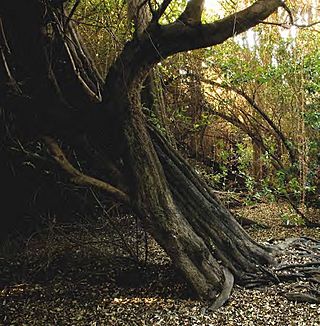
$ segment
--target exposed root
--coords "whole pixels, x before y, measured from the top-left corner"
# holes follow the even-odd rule
[[[269,229],[270,227],[265,224],[257,222],[253,220],[246,217],[242,216],[238,214],[233,214],[235,218],[241,226],[245,228],[248,227],[254,227],[262,229]]]
[[[259,271],[255,273],[244,273],[237,281],[238,284],[248,289],[257,288],[273,284],[282,284],[280,294],[291,301],[318,304],[320,303],[320,241],[309,237],[302,237],[298,238],[289,238],[273,245],[276,250],[276,255],[279,256],[278,263],[274,266],[267,267],[263,266],[259,266]],[[228,299],[231,293],[233,283],[228,270],[224,270],[226,280],[224,286],[224,288],[220,295],[208,310],[215,310],[222,306]]]
[[[300,302],[315,303],[320,303],[320,297],[319,293],[317,298],[316,296],[309,294],[305,293],[289,292],[283,295],[290,301]]]
[[[291,301],[299,302],[320,303],[320,241],[309,237],[301,237],[299,238],[290,238],[275,244],[275,247],[280,250],[280,263],[271,269],[266,269],[266,271],[270,272],[271,279],[277,280],[277,283],[288,283],[286,290],[281,294]]]
[[[223,271],[225,280],[224,283],[223,288],[220,294],[215,300],[208,310],[213,311],[218,309],[225,304],[225,303],[230,297],[233,288],[234,282],[234,277],[233,275],[227,268],[223,267]]]

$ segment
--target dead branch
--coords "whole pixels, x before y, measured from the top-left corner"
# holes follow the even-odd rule
[[[70,180],[74,183],[80,185],[86,186],[90,186],[104,191],[114,199],[124,204],[130,204],[130,198],[127,194],[113,186],[109,184],[104,181],[91,177],[84,174],[74,167],[68,160],[58,144],[53,138],[49,136],[45,136],[43,139],[52,155],[54,159],[63,170],[70,175]]]

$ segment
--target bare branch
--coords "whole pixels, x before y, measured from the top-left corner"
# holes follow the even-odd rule
[[[266,21],[262,21],[260,22],[261,24],[277,26],[287,29],[290,29],[291,25],[292,26],[299,28],[309,28],[320,24],[320,21],[316,21],[309,24],[300,24],[294,23],[290,25],[289,25],[286,23],[270,22]],[[320,31],[314,30],[312,31],[316,31],[318,32]]]
[[[285,2],[283,1],[282,5],[281,6],[288,14],[290,22],[289,25],[287,23],[269,22],[260,21],[260,23],[265,24],[279,26],[288,29],[292,26],[294,26],[300,28],[306,28],[314,26],[318,24],[320,24],[320,21],[316,21],[309,24],[298,24],[294,22],[294,18],[292,12]]]
[[[299,28],[307,28],[312,27],[316,25],[320,24],[320,21],[315,21],[317,22],[313,22],[309,24],[295,24],[293,25]]]
[[[79,67],[79,62],[75,48],[77,47],[77,43],[75,46],[72,41],[68,36],[63,29],[64,28],[60,22],[60,20],[54,12],[53,15],[54,19],[55,17],[57,31],[58,31],[61,37],[62,42],[63,42],[75,75],[83,88],[83,89],[94,101],[98,103],[102,101],[98,82],[96,85],[97,89],[93,89],[88,82],[82,75],[81,71],[81,67]],[[80,46],[78,50],[82,51]],[[90,84],[93,85],[95,84]]]
[[[292,13],[290,9],[283,0],[282,6],[281,7],[288,13],[290,21],[290,24],[293,25],[294,23],[294,19]]]
[[[257,112],[258,112],[261,117],[265,120],[275,133],[280,139],[287,150],[289,154],[291,162],[293,163],[297,160],[295,151],[289,143],[288,141],[280,129],[276,126],[272,120],[257,104],[254,99],[255,98],[251,98],[248,94],[243,91],[236,88],[236,87],[219,83],[209,79],[201,78],[201,81],[210,85],[225,89],[233,92],[239,95],[246,100],[249,105]]]
[[[1,47],[5,48],[6,52],[9,54],[11,54],[11,51],[9,46],[7,40],[4,30],[2,19],[0,17],[0,35],[1,43]]]
[[[130,204],[130,199],[128,195],[122,191],[111,185],[103,181],[86,175],[81,172],[72,165],[68,160],[61,149],[57,142],[52,138],[46,135],[43,139],[52,155],[55,160],[58,164],[64,171],[70,175],[70,180],[74,183],[79,185],[95,187],[96,188],[104,191],[108,194],[114,199],[124,204]]]
[[[158,10],[154,12],[153,13],[152,23],[156,22],[160,21],[159,20],[162,16],[172,1],[173,0],[164,0],[161,4]]]
[[[22,95],[22,91],[19,85],[15,79],[10,66],[6,57],[11,55],[11,51],[6,38],[5,32],[3,26],[2,20],[0,17],[0,54],[1,53],[0,59],[0,63],[2,58],[2,62],[4,70],[8,78],[8,85],[10,85],[16,94]]]
[[[64,30],[66,30],[67,29],[71,19],[80,3],[80,0],[76,0],[75,3],[72,8],[64,24]]]

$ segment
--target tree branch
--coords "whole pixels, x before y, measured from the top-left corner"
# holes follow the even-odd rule
[[[54,159],[63,170],[71,176],[70,180],[74,183],[80,185],[87,186],[91,186],[104,191],[114,199],[124,204],[130,204],[130,199],[128,195],[122,191],[107,183],[103,181],[86,175],[81,172],[72,165],[65,156],[63,152],[60,147],[54,139],[46,135],[43,139],[52,155]]]
[[[76,0],[71,10],[64,23],[64,29],[66,32],[66,28],[67,29],[71,19],[80,3],[80,0]]]
[[[290,23],[292,26],[294,23],[294,19],[292,13],[290,9],[286,4],[283,0],[283,2],[281,7],[287,12],[289,17]]]
[[[277,26],[281,27],[285,29],[289,29],[293,26],[299,28],[309,28],[320,24],[320,21],[316,21],[309,24],[300,24],[294,23],[290,25],[286,24],[288,23],[269,22],[262,21],[259,23],[267,25]],[[312,30],[318,32],[320,32],[317,30]]]
[[[281,141],[287,150],[290,157],[290,159],[293,165],[297,160],[297,157],[295,149],[289,142],[285,136],[282,132],[275,124],[265,111],[261,109],[255,101],[254,98],[252,98],[243,91],[233,86],[222,84],[209,79],[201,78],[201,81],[210,85],[225,89],[233,92],[239,95],[244,98],[247,102],[268,124],[272,129],[277,136]]]
[[[255,26],[275,12],[278,8],[283,6],[283,0],[257,0],[254,4],[243,10],[212,23],[193,25],[185,24],[178,20],[172,24],[161,26],[161,32],[158,27],[149,32],[148,39],[152,38],[153,43],[157,45],[156,53],[158,54],[156,59],[159,61],[159,53],[161,54],[161,58],[165,58],[176,53],[201,48],[213,46],[222,43],[229,38],[245,31]]]
[[[158,10],[153,12],[153,17],[151,23],[154,23],[159,21],[159,20],[162,16],[172,1],[173,0],[164,0],[161,4]]]
[[[135,82],[139,83],[143,81],[152,67],[159,62],[172,55],[181,52],[213,46],[222,43],[232,36],[245,31],[258,24],[277,10],[283,4],[283,0],[258,0],[254,4],[243,10],[213,23],[207,24],[189,25],[177,20],[176,22],[168,25],[150,24],[146,31],[126,44],[122,52],[110,70],[106,78],[102,95],[104,102],[109,108],[114,108],[113,116],[118,117],[123,116],[129,107],[125,104],[121,105],[109,95],[119,93],[118,98],[124,97],[128,86]],[[161,13],[170,2],[170,0],[164,0],[158,12]],[[124,87],[119,87],[119,85],[124,85]]]

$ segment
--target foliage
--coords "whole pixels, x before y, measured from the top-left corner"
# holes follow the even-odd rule
[[[244,177],[246,190],[250,193],[268,194],[274,187],[279,194],[288,194],[298,202],[303,203],[307,195],[314,197],[316,189],[316,172],[319,168],[319,129],[320,125],[319,104],[319,84],[320,59],[318,47],[319,35],[310,29],[301,30],[294,27],[288,30],[268,25],[262,25],[240,36],[235,37],[222,45],[189,53],[181,54],[169,59],[161,65],[167,101],[172,111],[172,127],[178,140],[188,148],[191,155],[201,159],[209,157],[221,165],[221,171],[213,171],[212,179],[224,187],[234,187],[234,183],[227,182],[227,175],[234,170],[235,158],[227,153],[234,152],[236,156],[237,173]],[[240,93],[247,95],[282,133],[284,140],[280,139],[272,126]],[[221,87],[207,85],[200,79],[204,77],[220,83]],[[296,156],[293,162],[290,156],[289,148]]]
[[[126,1],[110,0],[93,0],[87,1],[81,1],[77,9],[75,17],[72,19],[74,24],[78,26],[79,30],[83,37],[83,40],[90,52],[102,74],[105,75],[114,61],[116,57],[121,51],[126,41],[128,41],[133,32],[133,30],[128,21]],[[74,4],[70,3],[70,7]]]

